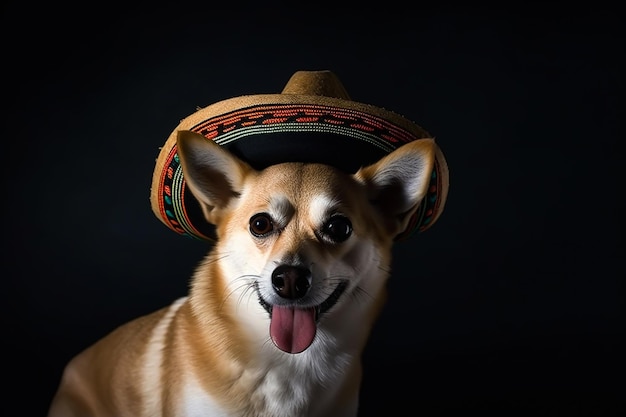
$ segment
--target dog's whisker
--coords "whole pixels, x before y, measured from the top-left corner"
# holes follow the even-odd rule
[[[237,303],[238,306],[244,303],[244,298],[248,298],[247,299],[246,303],[249,304],[250,302],[251,297],[252,297],[256,294],[255,289],[255,280],[250,280],[252,281],[247,282],[244,289],[238,298]]]
[[[221,261],[225,259],[231,255],[230,252],[214,252],[216,253],[211,252],[205,256],[204,261],[206,264],[210,264],[215,263]]]
[[[356,286],[351,294],[351,296],[355,301],[360,302],[365,302],[362,300],[368,301],[372,300],[374,297],[366,290],[362,287],[360,286]]]
[[[254,291],[254,284],[255,280],[259,279],[259,275],[249,274],[245,274],[247,275],[242,275],[234,279],[233,282],[242,281],[236,285],[230,287],[230,290],[224,294],[223,300],[221,304],[223,306],[231,297],[234,293],[240,292],[240,293],[235,304],[240,305],[244,297],[248,294],[252,294]],[[239,291],[243,288],[243,291]]]
[[[390,274],[392,271],[390,267],[386,265],[379,265],[378,264],[377,269],[384,272],[388,274]]]

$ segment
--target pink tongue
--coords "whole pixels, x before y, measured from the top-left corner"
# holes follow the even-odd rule
[[[274,306],[272,310],[272,314],[270,326],[270,335],[275,345],[280,349],[288,353],[300,353],[310,346],[316,334],[315,313],[315,308],[309,308],[303,309],[288,307]]]

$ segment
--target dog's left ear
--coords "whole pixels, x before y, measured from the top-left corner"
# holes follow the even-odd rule
[[[384,215],[387,228],[392,235],[396,236],[404,231],[408,227],[411,217],[416,211],[427,192],[435,160],[435,143],[433,139],[419,139],[403,145],[373,164],[362,168],[353,176],[367,187],[368,196],[370,200]]]

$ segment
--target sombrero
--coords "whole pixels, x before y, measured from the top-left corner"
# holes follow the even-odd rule
[[[170,135],[159,153],[153,174],[150,198],[152,210],[159,220],[172,230],[182,235],[212,242],[216,240],[215,227],[205,220],[198,202],[187,188],[177,152],[176,141],[178,130],[190,130],[200,134],[222,146],[257,169],[283,162],[314,162],[328,164],[349,173],[354,173],[361,167],[373,163],[403,144],[418,139],[432,137],[424,129],[404,117],[385,109],[351,100],[345,88],[333,72],[326,71],[298,71],[293,74],[280,94],[245,95],[220,101],[199,110],[182,120]],[[443,154],[437,145],[435,162],[427,194],[406,230],[397,239],[429,229],[439,217],[444,207],[448,190],[448,167]]]

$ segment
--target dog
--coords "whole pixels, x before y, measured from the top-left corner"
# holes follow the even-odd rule
[[[218,239],[193,274],[188,295],[155,312],[122,325],[72,359],[65,368],[59,386],[51,402],[48,417],[269,416],[357,416],[362,375],[361,357],[374,323],[387,300],[386,287],[395,237],[406,229],[410,219],[426,194],[435,158],[435,140],[428,138],[407,142],[375,162],[350,173],[319,163],[284,162],[257,170],[221,146],[190,130],[177,132],[177,147],[188,188],[200,203],[206,220],[216,226]]]

